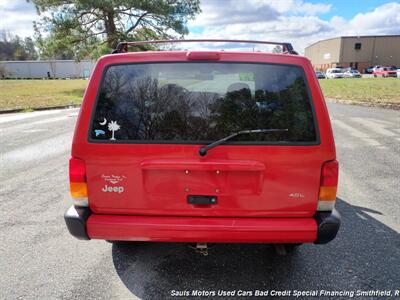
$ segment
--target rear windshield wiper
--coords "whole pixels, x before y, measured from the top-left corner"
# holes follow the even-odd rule
[[[245,130],[234,133],[228,136],[218,140],[210,144],[204,146],[199,149],[199,155],[201,156],[205,156],[209,150],[239,135],[257,133],[261,133],[282,132],[288,132],[288,129],[257,129],[253,130]]]

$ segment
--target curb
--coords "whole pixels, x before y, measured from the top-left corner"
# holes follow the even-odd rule
[[[38,111],[50,110],[57,109],[67,109],[79,107],[82,105],[78,104],[71,104],[69,105],[55,106],[31,108],[20,108],[14,109],[0,110],[0,114],[17,113],[22,112],[27,110]]]
[[[335,103],[351,105],[357,105],[367,107],[376,107],[395,110],[400,110],[400,103],[388,103],[370,102],[366,102],[349,100],[330,98],[325,98],[328,102]]]

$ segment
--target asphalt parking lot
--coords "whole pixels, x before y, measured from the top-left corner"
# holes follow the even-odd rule
[[[329,104],[340,166],[340,175],[337,208],[342,214],[343,223],[337,238],[327,245],[302,245],[296,254],[282,257],[276,255],[269,245],[240,245],[224,244],[213,247],[208,256],[199,255],[184,244],[147,243],[112,245],[103,241],[79,241],[70,236],[64,224],[63,213],[70,205],[67,166],[72,136],[78,110],[58,110],[0,116],[1,139],[0,236],[0,299],[30,298],[97,299],[126,298],[159,299],[171,297],[173,293],[196,290],[203,291],[308,290],[400,290],[400,204],[399,200],[400,156],[400,111],[338,104]]]

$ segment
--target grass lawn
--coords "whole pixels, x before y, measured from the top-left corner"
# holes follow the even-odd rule
[[[0,80],[0,110],[20,108],[28,109],[31,108],[77,104],[81,103],[83,94],[88,82],[89,81],[77,79],[78,80]]]
[[[342,100],[350,100],[356,102],[377,103],[400,104],[400,78],[345,78],[343,79],[323,79],[319,80],[321,87],[326,98],[332,98]]]

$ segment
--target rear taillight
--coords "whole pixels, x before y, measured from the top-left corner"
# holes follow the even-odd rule
[[[322,167],[321,174],[321,178],[319,194],[318,206],[317,211],[332,211],[334,207],[336,199],[338,180],[338,163],[335,159],[334,161],[325,162]]]
[[[69,162],[70,191],[71,195],[74,201],[74,204],[78,206],[88,206],[88,202],[87,198],[88,194],[87,190],[86,171],[85,163],[83,160],[75,158],[71,158]]]

